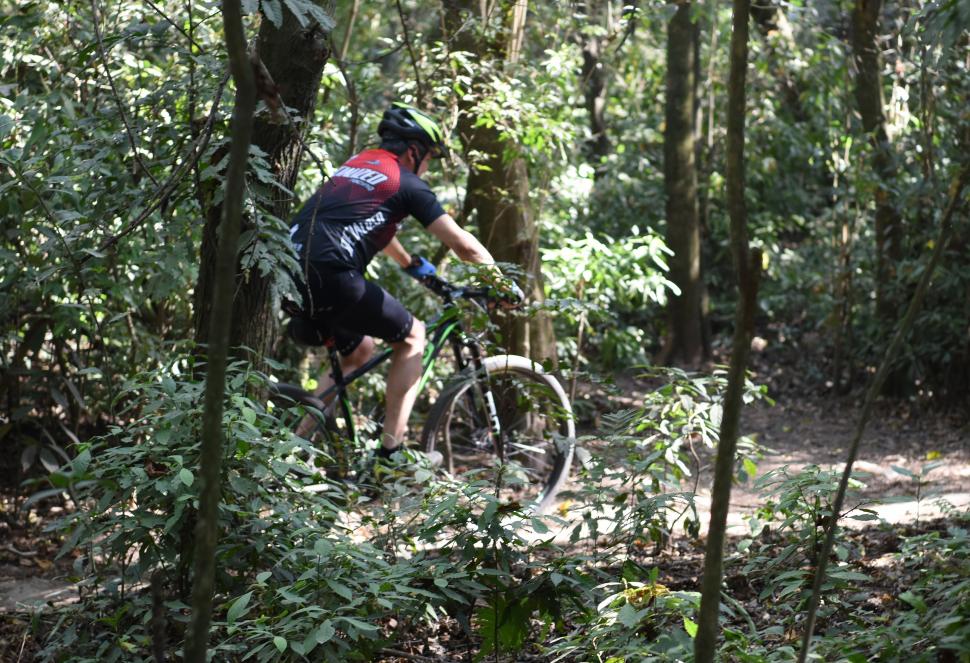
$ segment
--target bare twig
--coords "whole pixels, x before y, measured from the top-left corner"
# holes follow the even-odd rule
[[[434,658],[410,653],[401,650],[390,648],[386,648],[381,651],[382,654],[389,656],[393,656],[421,663],[450,663],[448,659],[444,659],[437,657]]]
[[[17,549],[11,544],[7,544],[2,547],[2,549],[20,557],[27,558],[36,557],[39,553],[35,551],[21,551]]]
[[[191,13],[189,16],[190,27],[188,32],[184,29],[167,15],[151,0],[145,0],[148,5],[160,16],[167,22],[184,36],[187,38],[190,43],[190,47],[193,46],[201,53],[205,54],[205,49],[195,41],[191,33],[192,28],[191,17]]]
[[[382,52],[379,54],[370,58],[358,60],[348,60],[343,63],[347,66],[358,66],[360,65],[377,63],[400,50],[406,46],[405,42],[402,41],[392,48]]]
[[[409,52],[414,72],[417,91],[416,97],[419,103],[425,101],[425,88],[420,75],[417,58],[411,43],[410,30],[409,32],[407,17],[404,11],[400,0],[396,0],[396,4],[399,16],[401,21],[404,34],[404,41]]]
[[[338,57],[336,61],[339,70],[344,79],[351,111],[348,148],[348,157],[356,153],[356,149],[359,126],[359,102],[356,91],[356,87],[348,72],[342,59]]]
[[[108,249],[133,231],[161,206],[164,201],[170,196],[180,182],[181,178],[187,170],[194,167],[201,157],[207,146],[210,138],[216,114],[222,94],[229,77],[227,72],[217,90],[210,113],[205,126],[199,136],[187,152],[181,164],[176,168],[165,182],[161,184],[153,195],[155,200],[147,207],[119,233],[105,241],[100,247],[101,251]],[[82,264],[93,257],[89,254],[82,259]]]
[[[141,158],[135,137],[125,112],[124,106],[109,68],[100,27],[100,20],[97,5],[97,0],[91,0],[91,6],[93,14],[93,24],[103,68],[107,77],[112,94],[118,108],[121,119],[125,127],[134,156],[142,170],[157,187],[158,182]]]
[[[625,29],[620,40],[617,44],[614,50],[614,56],[616,56],[619,52],[629,37],[633,36],[635,32],[637,16],[639,12],[636,1],[629,3],[629,10],[623,12],[631,15],[629,21],[626,31]]]
[[[28,637],[34,623],[30,620],[27,620],[27,626],[25,627],[21,645],[20,650],[18,653],[17,663],[19,663],[22,659],[25,647]]]
[[[347,22],[347,26],[340,50],[337,54],[339,60],[344,60],[348,51],[356,19],[359,12],[360,0],[354,0],[350,15]]]

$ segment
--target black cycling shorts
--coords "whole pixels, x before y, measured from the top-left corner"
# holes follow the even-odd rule
[[[330,337],[335,338],[335,347],[344,356],[351,354],[357,347],[365,335],[379,338],[391,343],[404,340],[412,329],[414,318],[401,303],[379,286],[365,279],[361,273],[355,270],[331,272],[311,264],[308,285],[299,284],[304,303],[302,310],[289,322],[289,334],[298,342],[308,345],[321,345]]]

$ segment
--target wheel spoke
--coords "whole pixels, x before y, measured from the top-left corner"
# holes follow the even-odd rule
[[[558,394],[550,388],[551,378],[531,370],[499,367],[491,370],[489,383],[501,428],[505,460],[505,469],[499,469],[491,432],[491,419],[486,410],[484,397],[472,379],[444,395],[429,418],[424,437],[427,449],[440,451],[445,458],[445,468],[456,475],[475,470],[477,479],[486,478],[501,484],[503,498],[535,505],[540,501],[547,503],[546,497],[560,485],[572,454],[571,446],[567,447],[568,455],[564,457],[562,449],[556,442],[555,436],[571,437],[572,422],[561,415],[570,411],[561,388]]]

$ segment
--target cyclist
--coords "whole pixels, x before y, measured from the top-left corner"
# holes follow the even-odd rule
[[[386,389],[386,409],[379,457],[389,459],[402,443],[417,393],[426,329],[402,304],[379,285],[364,278],[366,265],[381,250],[417,280],[436,273],[433,265],[420,256],[410,254],[394,236],[401,222],[410,214],[464,261],[486,265],[495,263],[487,249],[448,215],[428,185],[421,178],[434,158],[444,155],[444,133],[432,117],[412,106],[396,102],[385,111],[378,127],[380,146],[355,155],[334,172],[333,176],[306,202],[292,221],[290,232],[303,272],[296,280],[303,299],[302,306],[287,305],[290,315],[289,334],[301,344],[319,345],[332,335],[340,355],[341,369],[346,373],[363,365],[373,354],[375,336],[393,347]],[[334,383],[329,373],[320,376],[317,396]],[[505,285],[515,299],[521,300],[522,292],[510,281]]]

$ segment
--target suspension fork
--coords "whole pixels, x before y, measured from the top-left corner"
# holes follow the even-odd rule
[[[466,391],[465,397],[469,399],[470,412],[476,417],[481,411],[475,404],[477,395],[485,409],[487,421],[475,422],[488,430],[491,444],[500,461],[504,462],[505,458],[504,441],[494,396],[487,370],[484,363],[480,347],[476,342],[466,342],[461,345],[469,349],[470,359],[466,364],[471,366],[473,383],[470,389]],[[456,343],[456,353],[460,354],[460,346]],[[458,364],[462,363],[460,356]]]

